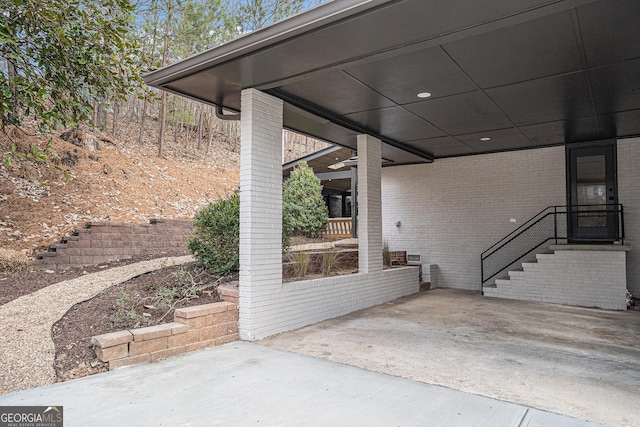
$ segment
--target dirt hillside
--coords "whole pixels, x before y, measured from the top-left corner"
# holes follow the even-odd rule
[[[20,251],[32,258],[42,248],[57,241],[69,230],[81,226],[88,221],[145,222],[154,217],[181,219],[191,219],[195,212],[210,202],[236,189],[239,181],[239,154],[237,145],[227,142],[214,140],[208,150],[205,143],[200,151],[195,148],[195,139],[173,138],[171,127],[168,132],[164,159],[157,156],[157,123],[150,121],[143,146],[138,144],[138,125],[124,123],[115,135],[91,131],[64,136],[68,141],[61,139],[62,132],[44,135],[33,132],[26,126],[25,131],[10,127],[0,134],[0,162],[12,155],[13,161],[10,167],[0,166],[0,248]],[[29,153],[21,160],[16,152]]]

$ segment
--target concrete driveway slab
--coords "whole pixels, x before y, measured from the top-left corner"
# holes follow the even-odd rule
[[[94,425],[107,426],[250,426],[520,426],[591,426],[587,422],[534,410],[518,405],[378,373],[246,342],[235,342],[227,345],[178,356],[166,360],[124,368],[103,374],[28,390],[0,397],[0,405],[32,405],[63,406],[65,427]]]
[[[265,339],[259,343],[282,349],[427,383],[433,384],[612,426],[640,426],[640,312],[621,312],[483,297],[479,293],[450,289],[437,289]]]

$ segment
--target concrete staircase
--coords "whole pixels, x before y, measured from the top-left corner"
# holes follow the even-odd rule
[[[526,278],[525,269],[531,274],[539,268],[538,257],[543,258],[548,255],[553,255],[554,251],[545,251],[535,255],[535,258],[522,262],[520,268],[516,268],[507,272],[507,276],[505,276],[495,279],[493,283],[482,285],[483,296],[494,297],[511,298],[507,295],[513,291],[511,286],[513,281],[517,281],[517,278]]]
[[[33,266],[51,269],[62,269],[70,267],[79,267],[134,257],[156,254],[166,254],[175,255],[189,253],[187,246],[188,239],[192,232],[192,226],[188,221],[178,220],[152,219],[149,224],[133,224],[102,222],[88,222],[84,228],[75,229],[70,235],[63,236],[59,243],[50,245],[47,251],[38,254]]]
[[[625,295],[626,285],[626,251],[628,247],[620,245],[551,245],[548,252],[536,254],[535,259],[523,262],[520,267],[509,271],[507,276],[497,279],[491,284],[483,285],[483,296],[513,299],[547,302],[571,305],[619,310],[626,309]]]

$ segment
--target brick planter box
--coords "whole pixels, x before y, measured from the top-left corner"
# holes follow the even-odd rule
[[[227,301],[185,308],[175,310],[174,317],[174,322],[165,324],[142,328],[115,332],[92,337],[91,342],[99,359],[104,362],[109,362],[109,370],[122,366],[147,362],[207,347],[219,345],[238,340],[238,315],[237,304]]]
[[[358,268],[358,250],[343,250],[336,252],[338,256],[338,260],[333,270],[353,268],[354,269]],[[307,274],[321,274],[322,259],[324,251],[306,252],[310,258]],[[290,279],[295,277],[294,268],[295,270],[295,262],[292,261],[292,255],[289,254],[285,259],[283,263],[283,279]]]

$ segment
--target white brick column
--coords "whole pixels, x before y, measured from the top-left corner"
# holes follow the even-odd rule
[[[283,102],[279,99],[254,89],[245,89],[241,95],[241,151],[240,174],[240,263],[239,286],[239,328],[240,338],[244,340],[254,340],[260,327],[271,322],[268,307],[269,303],[279,291],[282,284],[282,132]]]
[[[382,237],[381,181],[381,141],[369,135],[357,135],[358,161],[358,203],[359,273],[370,273],[383,270],[382,252],[383,248]]]

